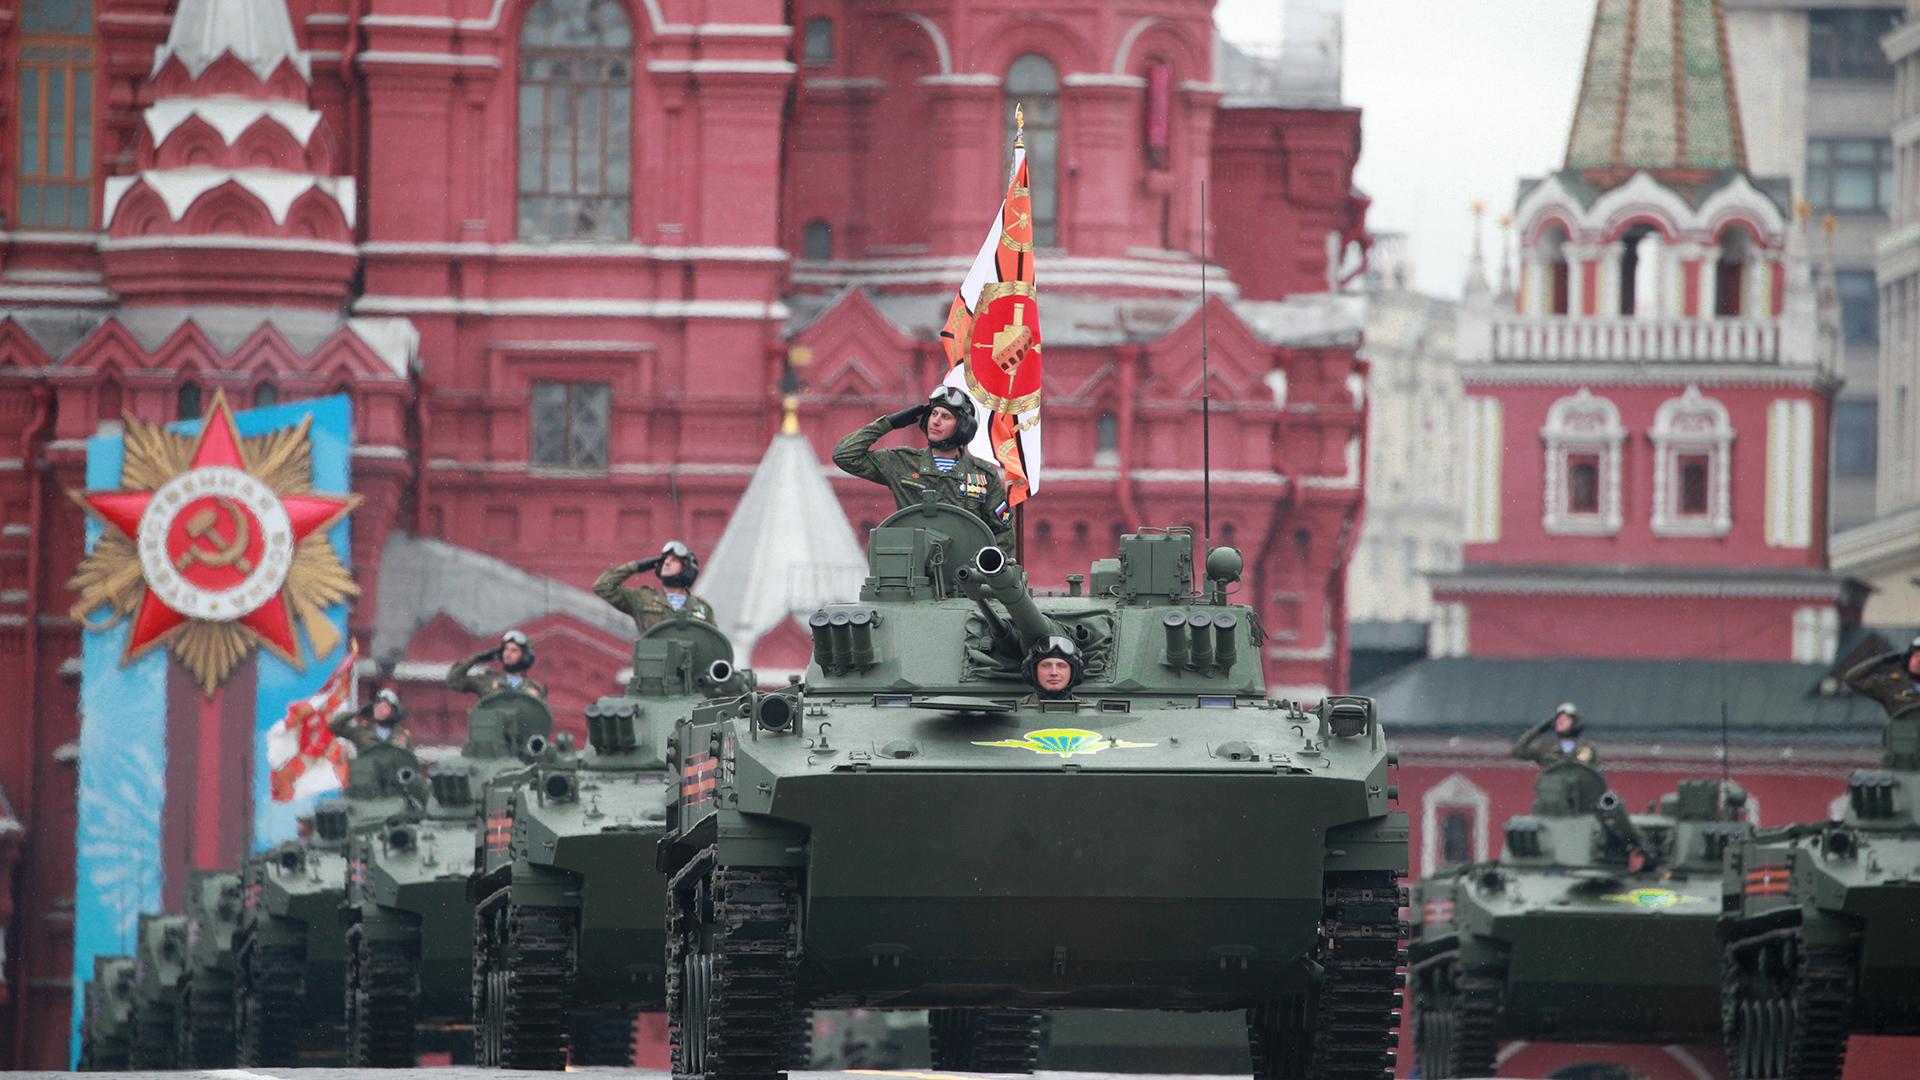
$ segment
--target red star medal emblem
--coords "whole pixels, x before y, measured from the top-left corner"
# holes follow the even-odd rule
[[[194,444],[188,468],[151,490],[85,493],[81,500],[105,525],[123,534],[135,546],[146,588],[135,614],[125,654],[128,661],[159,645],[190,620],[238,624],[282,658],[298,665],[300,654],[284,589],[296,550],[307,536],[330,527],[352,508],[349,497],[282,494],[252,472],[230,409],[218,394]]]

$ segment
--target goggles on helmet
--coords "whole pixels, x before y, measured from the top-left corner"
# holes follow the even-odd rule
[[[660,551],[662,556],[673,556],[685,560],[691,555],[690,548],[684,543],[678,540],[669,540]]]
[[[501,640],[503,646],[510,644],[526,647],[529,643],[528,637],[522,632],[518,630],[510,630],[504,634]]]
[[[929,396],[929,405],[946,408],[957,416],[964,414],[970,415],[973,411],[973,404],[970,398],[958,388],[944,385],[935,389]]]

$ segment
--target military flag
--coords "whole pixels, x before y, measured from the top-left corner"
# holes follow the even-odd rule
[[[357,661],[357,644],[350,640],[348,652],[322,686],[308,697],[290,702],[284,718],[267,732],[267,761],[271,771],[270,792],[274,802],[291,802],[343,788],[352,751],[347,743],[333,735],[328,725],[334,715],[356,703],[354,668]]]
[[[1041,334],[1034,262],[1032,205],[1024,143],[1022,112],[1016,107],[1016,133],[1010,182],[1000,211],[952,304],[941,338],[951,367],[942,384],[960,389],[971,397],[983,419],[968,450],[975,456],[995,462],[1002,471],[1010,510],[1038,492],[1041,464]]]

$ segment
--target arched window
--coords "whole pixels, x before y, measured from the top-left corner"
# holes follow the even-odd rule
[[[631,236],[632,27],[620,0],[540,0],[529,12],[522,30],[519,111],[519,192],[518,235],[524,239],[625,240]]]
[[[1542,234],[1538,249],[1538,255],[1542,268],[1541,282],[1543,298],[1538,309],[1549,315],[1567,315],[1570,311],[1570,268],[1564,249],[1567,239],[1566,229],[1555,223]]]
[[[832,226],[824,220],[814,220],[805,226],[803,241],[803,257],[809,260],[825,261],[833,259],[833,247]]]
[[[1017,105],[1024,109],[1028,173],[1033,211],[1033,234],[1035,247],[1053,247],[1058,245],[1058,151],[1060,136],[1059,82],[1054,64],[1038,54],[1025,54],[1016,59],[1010,67],[1005,84],[1009,129],[1013,124],[1013,111]]]
[[[91,226],[94,40],[94,0],[26,0],[20,15],[18,51],[18,155],[13,163],[19,180],[16,225],[24,229],[85,229]]]
[[[1688,386],[1682,395],[1662,403],[1656,411],[1651,434],[1655,452],[1652,527],[1656,535],[1718,537],[1730,531],[1730,447],[1734,437],[1727,408],[1717,400],[1703,396],[1697,386]]]
[[[1660,314],[1660,285],[1663,248],[1659,231],[1649,224],[1639,224],[1631,227],[1623,234],[1619,244],[1619,315],[1652,317]]]
[[[1488,857],[1490,798],[1487,792],[1460,773],[1453,773],[1422,793],[1420,873],[1428,873],[1454,864],[1484,860]]]
[[[1561,399],[1551,407],[1542,434],[1546,455],[1543,525],[1548,533],[1560,535],[1612,535],[1621,528],[1620,490],[1621,450],[1624,434],[1617,407],[1609,400],[1593,396],[1585,387],[1575,395]]]
[[[1096,446],[1092,462],[1097,466],[1111,467],[1117,465],[1119,460],[1118,448],[1119,440],[1118,417],[1111,410],[1100,412],[1096,422]]]
[[[1172,68],[1164,59],[1149,60],[1146,71],[1146,99],[1144,145],[1149,168],[1164,171],[1169,169],[1171,161],[1170,146]]]
[[[276,386],[271,382],[263,382],[255,388],[252,397],[253,408],[263,408],[279,404],[279,393]]]
[[[1714,282],[1715,292],[1713,309],[1716,316],[1737,317],[1744,314],[1749,264],[1753,249],[1752,234],[1741,228],[1730,228],[1721,236],[1720,253],[1715,268]]]
[[[198,419],[202,414],[202,391],[197,383],[189,381],[181,385],[176,392],[176,419],[183,420]]]
[[[803,64],[808,67],[828,67],[834,63],[835,51],[832,19],[817,16],[806,21],[803,34]]]

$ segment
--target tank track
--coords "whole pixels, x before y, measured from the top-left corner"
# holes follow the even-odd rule
[[[1849,1031],[1855,970],[1853,948],[1841,945],[1805,946],[1798,926],[1747,941],[1730,943],[1722,955],[1722,1024],[1730,1076],[1738,1080],[1837,1080],[1842,1075]]]
[[[1383,1080],[1392,1077],[1399,1024],[1408,924],[1399,917],[1408,899],[1396,871],[1330,872],[1324,879],[1320,940],[1315,955],[1321,978],[1306,1000],[1260,1002],[1248,1010],[1249,1044],[1255,1080],[1282,1080],[1303,1075],[1343,1080]]]
[[[196,980],[184,980],[176,1012],[176,1060],[179,1067],[185,1069],[227,1068],[233,1065],[236,1059],[232,988],[223,978],[213,978],[202,985]]]
[[[795,1055],[796,984],[800,884],[797,871],[782,869],[738,869],[716,865],[708,854],[683,869],[671,886],[668,908],[667,994],[673,1075],[681,1080],[779,1080]]]
[[[395,940],[369,940],[360,926],[348,931],[344,1009],[349,1068],[408,1068],[416,1064],[415,1033],[415,973],[417,966],[418,945]]]
[[[241,977],[234,991],[234,1027],[237,1064],[241,1066],[289,1066],[298,1064],[304,995],[304,949],[260,947],[247,940],[240,943]]]
[[[159,1010],[136,1009],[133,1019],[129,1051],[129,1068],[135,1071],[170,1070],[176,1067],[173,1009]]]
[[[555,1072],[565,1068],[568,1030],[566,1006],[575,965],[575,913],[571,908],[515,905],[504,891],[476,909],[473,987],[475,1058],[478,1065]]]
[[[569,1061],[572,1066],[610,1066],[629,1068],[633,1066],[636,1053],[635,1027],[637,1012],[632,1008],[616,1006],[607,1008],[574,1011],[569,1027]]]
[[[1415,1023],[1414,1045],[1421,1076],[1435,1078],[1492,1076],[1498,1047],[1497,1029],[1502,979],[1488,974],[1465,975],[1459,971],[1456,952],[1450,950],[1421,963],[1416,972],[1418,989],[1413,1012]]]
[[[77,1071],[125,1071],[128,1067],[128,1046],[125,1034],[110,1040],[101,1038],[97,1033],[96,1008],[96,988],[90,985],[86,994],[81,1031],[81,1041]]]
[[[1040,1050],[1043,1014],[1031,1011],[1012,1010],[943,1008],[931,1010],[929,1028],[933,1067],[940,1070],[994,1073],[1031,1074],[1037,1067]]]

